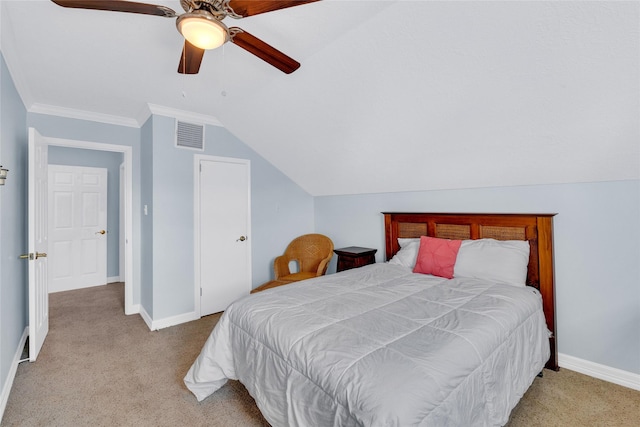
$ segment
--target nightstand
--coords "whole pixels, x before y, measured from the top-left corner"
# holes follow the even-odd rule
[[[353,246],[333,250],[338,255],[337,264],[337,272],[359,267],[375,263],[375,257],[376,249]]]

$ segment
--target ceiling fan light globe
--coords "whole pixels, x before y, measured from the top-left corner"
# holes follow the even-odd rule
[[[225,43],[228,39],[228,30],[225,25],[206,12],[198,11],[182,15],[178,18],[176,23],[178,30],[188,42],[201,49],[214,49]]]

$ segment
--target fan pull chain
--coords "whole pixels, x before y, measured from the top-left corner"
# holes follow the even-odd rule
[[[226,60],[225,62],[226,54],[226,44],[222,46],[222,57],[221,78],[221,96],[226,98],[227,94],[227,93],[225,89],[226,83]]]

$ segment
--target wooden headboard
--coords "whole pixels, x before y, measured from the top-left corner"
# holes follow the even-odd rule
[[[416,238],[424,235],[434,237],[453,239],[470,239],[491,238],[499,240],[527,240],[530,244],[530,255],[526,285],[536,287],[542,295],[544,312],[548,329],[554,334],[550,337],[551,355],[546,365],[548,369],[558,370],[555,321],[554,276],[553,235],[553,214],[502,214],[468,213],[384,213],[385,230],[386,260],[390,260],[399,249],[398,238]]]

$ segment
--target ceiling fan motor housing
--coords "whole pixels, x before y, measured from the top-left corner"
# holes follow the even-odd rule
[[[181,5],[185,12],[191,12],[197,10],[203,10],[207,11],[211,13],[217,18],[221,20],[226,16],[225,9],[229,6],[225,4],[228,3],[228,0],[180,0]]]

